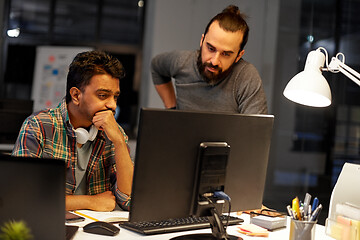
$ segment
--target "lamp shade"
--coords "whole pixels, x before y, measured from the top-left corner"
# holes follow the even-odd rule
[[[283,93],[286,98],[297,103],[304,105],[316,107],[325,107],[331,105],[331,91],[327,81],[323,76],[321,72],[321,68],[324,64],[325,60],[325,55],[319,50],[315,50],[317,51],[312,51],[308,54],[304,70],[296,75],[290,80],[285,88]]]

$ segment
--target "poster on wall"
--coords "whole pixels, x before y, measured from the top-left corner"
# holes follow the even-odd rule
[[[32,90],[32,99],[34,102],[34,111],[38,111],[43,109],[56,107],[61,100],[65,96],[66,90],[66,81],[69,65],[77,54],[81,52],[88,51],[94,49],[87,47],[78,47],[56,46],[39,46],[36,50],[36,55],[34,76]]]

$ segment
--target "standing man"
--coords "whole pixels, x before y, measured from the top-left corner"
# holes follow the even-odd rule
[[[153,82],[166,108],[174,108],[182,110],[192,110],[215,111],[248,114],[267,114],[267,108],[266,97],[263,88],[261,79],[255,67],[241,58],[245,52],[244,47],[248,38],[249,28],[237,6],[230,5],[212,19],[208,24],[201,38],[199,51],[175,51],[158,55],[153,58],[151,66]],[[175,89],[174,87],[171,78],[175,78]]]
[[[120,93],[119,81],[124,75],[124,68],[118,60],[102,52],[92,51],[78,54],[70,65],[67,79],[66,96],[56,108],[44,110],[29,116],[23,124],[11,155],[45,158],[57,158],[66,160],[66,210],[88,209],[98,211],[110,211],[114,209],[117,203],[124,209],[129,209],[133,170],[133,164],[130,157],[127,143],[128,139],[124,131],[117,123],[114,117],[117,99]]]

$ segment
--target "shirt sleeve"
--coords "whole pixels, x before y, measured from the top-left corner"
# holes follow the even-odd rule
[[[111,190],[113,193],[116,199],[117,204],[124,210],[128,211],[130,208],[131,197],[126,194],[122,192],[117,188],[116,171],[116,165],[114,164],[112,168],[111,185]]]
[[[238,109],[239,113],[244,114],[268,114],[267,104],[266,97],[261,78],[258,72],[255,67],[251,64],[247,63],[243,70],[238,74],[237,89],[238,89],[237,93]]]
[[[38,122],[33,119],[35,118],[28,117],[24,122],[21,128],[17,139],[12,152],[12,155],[15,156],[40,157],[41,157],[43,152],[42,141],[43,143],[40,127]]]
[[[116,171],[116,164],[115,162],[112,168],[112,178],[115,180],[111,180],[112,184],[112,189],[111,189],[116,199],[117,204],[124,210],[129,211],[130,207],[131,199],[131,197],[126,194],[122,192],[117,188]],[[128,143],[128,137],[125,132],[123,128],[119,125],[119,128],[121,132],[124,136],[125,142],[127,146],[129,152],[130,154],[130,149]],[[115,149],[112,150],[115,151]]]
[[[163,84],[169,82],[170,82],[172,77],[176,77],[176,75],[178,71],[182,66],[181,62],[182,60],[182,52],[180,51],[174,51],[172,52],[168,52],[160,54],[154,57],[151,62],[151,71],[153,82],[156,85]]]
[[[116,188],[115,191],[113,191],[115,195],[117,203],[123,210],[129,211],[130,207],[131,197],[123,193],[118,189],[115,187]]]

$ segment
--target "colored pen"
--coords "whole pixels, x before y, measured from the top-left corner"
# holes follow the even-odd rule
[[[298,197],[295,197],[292,202],[292,208],[294,212],[296,215],[296,219],[301,220],[302,220],[301,217],[299,204],[299,200]]]
[[[308,215],[311,216],[312,212],[312,206],[313,205],[309,204],[308,209]]]
[[[308,207],[307,217],[308,215],[308,221],[311,217],[312,211],[312,207],[310,203]]]
[[[313,213],[318,206],[319,204],[319,201],[317,197],[315,197],[313,201],[312,207],[312,211]]]
[[[304,203],[304,215],[308,215],[308,207],[310,203],[311,199],[311,195],[308,193],[305,194]]]
[[[290,205],[288,205],[287,208],[288,213],[290,217],[294,219],[294,216],[292,211]]]
[[[302,206],[300,202],[300,209],[299,207],[300,213],[301,218],[304,218],[304,209],[303,204]]]
[[[311,221],[315,221],[318,217],[320,213],[320,212],[322,209],[322,204],[319,204],[319,205],[312,214],[310,220]]]

